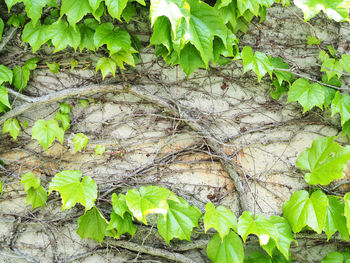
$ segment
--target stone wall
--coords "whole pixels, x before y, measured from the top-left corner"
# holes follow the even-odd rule
[[[330,114],[316,109],[304,115],[300,107],[294,103],[286,104],[286,97],[276,101],[270,97],[271,82],[266,76],[259,84],[255,75],[250,72],[243,74],[241,62],[234,62],[224,67],[214,67],[210,71],[198,70],[188,79],[178,67],[168,68],[162,61],[155,58],[153,48],[146,47],[142,50],[140,63],[134,68],[101,82],[101,74],[95,74],[92,68],[71,70],[66,69],[55,75],[49,72],[44,62],[57,61],[61,63],[68,62],[73,57],[80,61],[96,61],[96,56],[88,54],[59,53],[52,55],[49,48],[40,50],[37,55],[43,63],[35,73],[24,93],[36,97],[72,88],[105,85],[106,89],[97,94],[82,95],[64,100],[72,106],[72,126],[66,134],[63,145],[55,143],[47,153],[31,137],[31,128],[35,120],[52,118],[57,111],[60,101],[37,106],[19,117],[19,121],[27,121],[29,125],[15,142],[7,135],[0,135],[0,157],[8,166],[1,176],[4,186],[0,201],[0,262],[140,262],[145,259],[154,262],[172,262],[168,253],[176,257],[182,262],[209,262],[205,255],[206,235],[194,233],[192,247],[186,242],[173,242],[171,248],[158,236],[153,226],[140,226],[134,238],[122,236],[120,241],[107,239],[100,245],[90,240],[82,240],[75,232],[77,228],[77,218],[84,212],[80,205],[68,211],[61,211],[59,196],[51,194],[45,208],[32,211],[25,204],[25,194],[18,180],[22,174],[32,170],[39,175],[45,187],[56,173],[66,169],[78,169],[95,180],[99,188],[98,204],[107,217],[111,208],[106,201],[113,192],[119,193],[142,185],[157,185],[169,188],[188,201],[204,211],[205,205],[209,201],[229,207],[239,216],[244,206],[256,213],[281,215],[283,202],[289,199],[290,195],[297,190],[306,188],[302,173],[295,167],[296,157],[318,137],[340,134],[337,118],[330,118]],[[306,45],[306,37],[314,30],[324,44],[332,44],[341,52],[345,52],[350,39],[350,24],[336,24],[321,16],[305,24],[297,17],[302,15],[297,9],[277,6],[269,9],[265,23],[254,21],[246,35],[241,38],[241,46],[247,45],[273,56],[280,56],[300,74],[319,79],[318,47]],[[327,243],[324,236],[311,235],[299,239],[299,246],[292,249],[295,262],[319,262],[324,255],[344,245],[336,238]],[[0,63],[12,66],[20,64],[32,55],[29,50],[15,37],[0,55]],[[80,131],[89,136],[89,146],[84,152],[73,154],[72,137]],[[141,32],[142,40],[147,41],[148,27],[131,25],[129,30]],[[95,144],[103,144],[107,150],[103,156],[95,156],[93,150]],[[256,247],[256,241],[253,237],[247,244],[247,253]],[[89,106],[83,108],[78,99],[89,99]],[[242,188],[240,192],[233,178],[239,178]],[[345,185],[335,191],[340,192],[349,191]],[[23,101],[16,99],[16,106],[23,105]],[[348,143],[344,137],[342,143]]]

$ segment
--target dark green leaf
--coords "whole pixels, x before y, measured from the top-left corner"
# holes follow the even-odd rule
[[[107,231],[108,222],[96,207],[93,207],[83,215],[79,217],[78,222],[79,228],[78,226],[77,232],[82,239],[89,238],[93,239],[99,242],[100,243],[102,242],[105,236]]]
[[[1,103],[8,107],[8,108],[12,108],[11,107],[8,97],[8,92],[5,86],[6,85],[0,84],[0,103]]]
[[[61,3],[61,7],[60,11],[61,13],[61,17],[65,14],[70,25],[74,28],[75,28],[75,24],[81,20],[87,14],[92,12],[92,10],[89,3],[89,0],[73,0],[75,1],[69,0],[62,0]]]
[[[4,82],[9,82],[11,85],[13,77],[13,73],[12,73],[11,69],[10,69],[4,65],[0,65],[0,85]]]
[[[122,234],[127,233],[129,233],[132,237],[136,233],[137,227],[133,224],[132,220],[132,216],[128,213],[125,214],[124,218],[123,218],[117,214],[113,211],[112,210],[110,222],[107,228],[107,230],[112,230],[115,228],[117,229],[117,233],[116,238],[119,238]]]
[[[346,219],[344,215],[344,203],[343,203],[337,198],[332,196],[328,196],[329,206],[328,204],[327,211],[327,215],[324,230],[327,236],[328,240],[329,240],[332,235],[338,230],[341,235],[341,237],[346,241],[350,240],[349,239],[349,232],[346,225]]]
[[[49,26],[47,32],[47,39],[51,39],[52,42],[55,47],[55,52],[57,52],[64,49],[68,46],[72,47],[76,50],[80,43],[80,35],[79,31],[74,29],[73,27],[69,26],[67,22],[63,20],[61,20]]]
[[[341,124],[344,125],[344,123],[350,119],[350,96],[346,94],[341,95],[339,91],[337,91],[332,102],[331,106],[332,116],[336,114],[336,113],[340,113],[341,119]]]
[[[46,25],[40,25],[40,23],[37,23],[34,27],[32,21],[25,25],[22,35],[22,41],[29,43],[33,50],[33,53],[37,51],[41,46],[43,44],[48,40],[46,36],[46,34],[48,26]]]

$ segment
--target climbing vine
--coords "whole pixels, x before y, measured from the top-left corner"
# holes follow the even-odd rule
[[[188,76],[199,68],[209,69],[213,65],[224,65],[234,60],[241,60],[244,73],[251,70],[256,74],[259,82],[267,75],[271,78],[271,97],[277,100],[286,92],[287,103],[298,102],[305,113],[316,107],[322,110],[330,108],[332,116],[339,113],[344,135],[350,136],[350,96],[341,89],[341,77],[350,74],[350,54],[339,54],[331,45],[322,50],[321,41],[316,35],[308,37],[307,44],[319,46],[320,71],[325,73],[319,81],[295,74],[281,57],[272,57],[246,46],[239,50],[239,36],[246,31],[249,23],[257,16],[263,21],[266,15],[266,10],[274,4],[290,5],[289,0],[219,0],[213,4],[195,0],[153,0],[147,3],[142,0],[131,1],[125,0],[63,0],[59,3],[52,0],[5,0],[11,16],[6,23],[0,18],[0,41],[5,27],[21,27],[21,41],[29,44],[34,54],[45,45],[54,53],[71,48],[76,52],[93,52],[96,58],[95,70],[101,71],[102,79],[111,74],[114,78],[117,70],[136,65],[139,60],[140,41],[137,37],[129,33],[125,26],[139,10],[149,10],[149,18],[153,31],[149,44],[154,46],[156,56],[161,58],[170,66],[179,65]],[[316,139],[310,148],[300,154],[296,166],[306,172],[304,179],[310,186],[309,191],[303,190],[295,192],[283,206],[283,216],[272,216],[256,215],[249,211],[244,211],[239,218],[227,208],[208,203],[204,214],[196,207],[166,188],[155,186],[149,186],[129,189],[125,194],[111,194],[111,213],[105,217],[96,204],[98,196],[98,187],[95,181],[78,170],[65,170],[56,174],[49,183],[47,191],[32,171],[22,175],[21,182],[27,195],[27,204],[33,209],[45,206],[49,194],[57,193],[62,201],[62,210],[70,209],[79,203],[85,208],[84,214],[79,217],[77,232],[82,239],[90,238],[102,243],[105,237],[119,238],[123,234],[135,235],[137,227],[133,222],[138,221],[146,225],[153,220],[159,234],[169,245],[172,239],[190,240],[194,228],[204,229],[211,237],[206,249],[208,258],[213,262],[268,262],[291,262],[290,245],[297,240],[295,234],[307,229],[326,234],[329,240],[337,231],[345,241],[349,241],[350,221],[350,192],[343,196],[327,195],[320,187],[344,176],[343,172],[350,157],[350,146],[344,147],[334,141],[334,136]],[[11,96],[30,101],[23,93],[33,72],[38,66],[39,59],[34,57],[27,60],[22,67],[18,65],[11,69],[5,65],[0,66],[0,122],[3,126],[3,133],[9,133],[15,141],[20,134],[22,126],[28,126],[15,118],[24,111],[16,111]],[[55,140],[62,144],[65,136],[71,125],[70,112],[72,106],[62,101],[54,119],[36,121],[32,128],[32,138],[48,151]],[[294,4],[304,12],[304,20],[308,21],[322,11],[331,19],[337,22],[349,21],[349,0],[339,1],[294,0]],[[267,254],[255,253],[245,258],[243,244],[249,235],[257,235],[260,245]],[[77,133],[72,140],[74,153],[85,150],[90,140],[84,133]],[[350,256],[346,253],[335,252],[326,256],[323,262],[345,262]],[[58,73],[63,64],[45,62],[51,73]],[[99,144],[94,147],[95,154],[104,155],[105,147]],[[72,70],[81,63],[72,58],[69,66]],[[23,13],[13,13],[15,7],[24,7]],[[81,100],[82,106],[88,102]]]

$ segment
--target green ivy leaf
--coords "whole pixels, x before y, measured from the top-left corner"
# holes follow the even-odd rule
[[[129,2],[125,9],[123,11],[122,16],[124,20],[128,23],[129,23],[132,17],[133,16],[134,16],[136,12],[136,8],[134,4]]]
[[[17,90],[21,91],[26,87],[30,77],[30,70],[25,67],[15,66],[13,70],[13,84],[14,86]]]
[[[61,104],[60,102],[59,109],[60,113],[67,114],[69,114],[71,111],[71,107],[68,103],[64,102],[62,102]]]
[[[127,205],[134,217],[138,220],[142,222],[147,225],[146,214],[153,214],[157,213],[161,214],[165,217],[168,211],[167,197],[170,195],[170,191],[167,189],[155,186],[148,186],[146,187],[142,187],[141,186],[139,190],[135,189],[129,189],[126,195],[126,199]]]
[[[87,14],[92,12],[92,10],[89,3],[89,0],[73,0],[75,1],[67,0],[62,0],[60,12],[61,16],[60,14],[61,19],[64,14],[65,14],[70,25],[74,28],[75,28],[75,24],[81,20]]]
[[[341,202],[338,198],[331,196],[327,196],[328,198],[329,203],[327,209],[327,215],[324,230],[327,236],[327,240],[329,240],[332,235],[337,231],[341,234],[341,237],[346,241],[350,240],[349,239],[349,232],[346,225],[346,219],[343,214],[344,214],[344,203]]]
[[[41,46],[43,44],[47,41],[46,34],[46,33],[48,26],[46,25],[42,25],[38,24],[35,26],[33,26],[33,22],[32,21],[28,23],[27,23],[24,28],[22,34],[22,41],[25,42],[29,43],[33,50],[34,54]]]
[[[70,71],[73,71],[75,67],[76,68],[78,65],[78,61],[74,59],[71,59],[70,61],[71,67]]]
[[[33,172],[28,172],[24,174],[23,174],[21,178],[21,184],[23,184],[24,188],[24,189],[26,192],[31,188],[37,189],[40,185],[40,178],[36,177],[35,176]]]
[[[18,119],[12,118],[8,119],[4,122],[3,130],[3,134],[4,134],[8,132],[14,140],[16,140],[21,130],[20,126],[17,120]]]
[[[105,151],[105,147],[99,144],[94,148],[95,155],[99,155],[98,154],[102,156]]]
[[[79,28],[76,31],[73,27],[69,26],[67,22],[63,20],[57,21],[59,22],[54,23],[48,27],[47,34],[47,39],[51,39],[52,42],[55,47],[55,51],[53,52],[57,52],[62,50],[69,46],[73,47],[75,51],[77,49],[80,43],[80,34],[78,30]]]
[[[345,148],[334,142],[334,137],[322,137],[313,141],[311,148],[308,149],[301,153],[298,158],[296,164],[300,169],[311,171],[305,175],[305,180],[310,184],[315,185],[317,184],[326,185],[336,179],[343,177],[342,171],[346,168],[346,164],[350,157],[350,147],[345,147]]]
[[[269,60],[273,68],[273,72],[277,78],[278,81],[281,86],[282,84],[282,82],[285,81],[289,83],[289,85],[291,81],[294,76],[294,74],[285,71],[277,70],[277,68],[284,69],[289,69],[289,65],[286,63],[282,61],[284,60],[280,57],[271,57],[270,55]]]
[[[48,151],[48,147],[52,144],[56,137],[61,144],[63,143],[64,133],[64,129],[60,128],[56,120],[51,119],[47,121],[43,120],[37,120],[32,128],[32,139],[34,139],[38,140],[39,144]]]
[[[279,84],[278,80],[274,80],[272,83],[272,85],[276,88],[274,89],[272,88],[270,92],[271,97],[276,100],[278,100],[281,96],[283,94],[288,92],[288,88],[286,87],[285,83],[282,83],[282,85]]]
[[[108,11],[108,12],[112,17],[117,19],[120,20],[120,17],[123,11],[126,7],[128,2],[128,0],[105,0],[105,3],[107,7]]]
[[[344,215],[346,218],[346,225],[348,230],[350,230],[350,193],[346,193],[344,197]]]
[[[94,38],[95,32],[98,27],[98,23],[95,19],[91,18],[87,18],[86,20],[85,18],[82,24],[78,24],[78,28],[80,32],[81,36],[81,40],[79,45],[80,51],[83,51],[84,49],[85,48],[89,50],[95,51],[96,47],[94,42]]]
[[[248,10],[255,16],[259,16],[260,5],[259,1],[253,0],[239,0],[241,1],[237,1],[237,6],[240,13],[240,14],[244,14],[246,10]]]
[[[115,77],[116,68],[117,66],[115,61],[111,58],[101,57],[98,61],[96,65],[96,72],[99,70],[101,70],[102,75],[102,79],[103,79],[110,73],[112,73],[113,77]]]
[[[209,242],[207,248],[207,253],[208,257],[212,262],[217,263],[233,263],[231,262],[239,263],[243,263],[244,257],[244,251],[243,247],[242,242],[238,235],[231,231],[225,236],[223,240],[221,240],[220,236],[217,232]]]
[[[267,73],[272,77],[272,74],[273,68],[268,58],[265,54],[258,51],[256,51],[253,55],[252,48],[249,46],[245,46],[242,51],[241,55],[243,60],[243,65],[244,73],[248,71],[248,70],[252,70],[256,73],[258,77],[258,81],[260,82],[262,77]]]
[[[69,129],[70,125],[70,118],[69,114],[61,113],[62,112],[58,112],[55,114],[55,118],[56,120],[61,122],[63,130],[66,131]]]
[[[8,92],[6,88],[2,83],[0,86],[0,102],[9,108],[11,108],[11,105],[8,98]]]
[[[69,209],[77,203],[81,204],[88,210],[92,208],[97,197],[97,186],[95,182],[92,178],[88,176],[84,176],[82,180],[81,179],[82,175],[81,171],[75,170],[76,171],[66,170],[55,175],[49,185],[49,195],[53,190],[57,191],[61,194],[62,202],[62,210]]]
[[[25,23],[25,18],[23,14],[13,14],[9,19],[7,22],[7,25],[11,26],[11,25],[18,28],[19,27],[23,27]]]
[[[112,210],[110,222],[107,228],[107,230],[112,230],[116,228],[117,229],[117,233],[116,238],[119,238],[122,234],[127,233],[129,233],[133,237],[136,232],[137,228],[133,223],[132,221],[132,217],[129,213],[125,214],[124,218],[123,218],[114,212]]]
[[[289,90],[288,95],[288,99],[287,103],[294,102],[299,102],[303,107],[303,113],[304,113],[310,110],[315,106],[316,106],[322,109],[325,98],[325,94],[323,86],[317,83],[313,83],[310,85],[308,80],[304,78],[300,78],[293,82],[293,83]]]
[[[321,43],[321,39],[319,39],[315,36],[309,36],[308,34],[307,39],[307,45],[320,45]]]
[[[23,0],[22,3],[23,1],[25,5],[25,9],[28,17],[32,19],[32,20],[34,27],[41,17],[42,9],[47,5],[53,7],[57,7],[56,1],[54,0]],[[14,2],[18,2],[20,1],[16,1]]]
[[[177,238],[181,240],[191,240],[191,235],[193,227],[198,227],[198,221],[202,214],[198,208],[190,206],[188,203],[181,199],[182,202],[177,202],[172,200],[168,200],[168,211],[165,217],[162,215],[158,215],[157,226],[159,234],[163,237],[168,244],[173,238]]]
[[[283,206],[283,212],[284,216],[288,221],[291,226],[294,233],[300,232],[305,226],[309,226],[311,228],[316,232],[320,234],[324,228],[327,215],[328,198],[322,191],[318,190],[312,193],[310,198],[308,192],[304,190],[300,190],[292,194],[289,201],[285,202]]]
[[[200,68],[205,68],[206,66],[203,61],[197,49],[191,44],[187,44],[181,51],[180,60],[180,67],[183,69],[187,76],[188,76],[192,73],[197,69]]]
[[[46,205],[47,197],[47,192],[45,188],[39,185],[39,187],[38,188],[34,188],[32,187],[28,190],[26,200],[26,205],[32,205],[32,210],[38,207],[43,207]]]
[[[112,199],[113,211],[122,218],[124,218],[124,214],[127,212],[129,212],[131,215],[131,212],[128,207],[126,202],[126,198],[124,194],[119,194],[119,196],[117,196],[114,192],[112,195]]]
[[[135,59],[133,55],[133,53],[138,53],[132,48],[128,51],[126,51],[122,50],[118,52],[111,55],[111,57],[119,68],[121,69],[125,69],[124,65],[123,64],[124,62],[132,66],[135,66]]]
[[[342,75],[343,69],[342,63],[340,61],[333,58],[329,58],[328,54],[323,51],[321,51],[319,55],[320,60],[321,58],[322,63],[321,68],[321,72],[326,72],[326,73],[328,80],[332,79],[335,75],[337,75],[339,79]]]
[[[341,117],[341,124],[344,125],[346,121],[348,121],[350,118],[350,96],[346,94],[341,95],[339,91],[337,91],[332,102],[331,107],[332,116],[333,116],[337,113],[340,113]]]
[[[258,236],[261,245],[271,257],[272,255],[272,251],[275,246],[279,249],[284,256],[288,259],[289,255],[289,251],[290,245],[293,240],[293,236],[290,227],[288,223],[284,218],[277,216],[271,216],[269,219],[262,215],[258,215],[254,217],[252,213],[245,211],[241,216],[238,223],[238,232],[241,236],[244,242],[249,234],[254,234]]]
[[[334,251],[327,254],[325,258],[324,257],[321,263],[349,263],[350,261],[350,254],[348,253],[342,253]]]
[[[113,27],[115,26],[111,23],[102,23],[96,30],[96,32],[94,36],[94,42],[96,47],[99,47],[105,44],[107,45],[107,47],[111,54],[117,53],[119,51],[123,50],[123,49],[127,51],[130,50],[131,45],[131,41],[130,36],[127,31],[118,27]]]
[[[343,69],[347,71],[349,74],[350,72],[350,55],[346,54],[343,54],[340,60],[339,61],[339,62]]]
[[[75,153],[82,150],[83,149],[85,149],[88,143],[88,137],[82,133],[77,133],[73,139],[73,144],[75,152],[73,153]]]
[[[10,12],[11,7],[16,4],[23,1],[24,0],[5,0],[5,2],[8,8],[8,12]]]
[[[348,9],[347,0],[330,0],[332,1],[326,0],[294,0],[294,4],[302,10],[304,14],[305,21],[307,21],[317,15],[321,10],[325,13],[326,13],[329,18],[335,20],[336,22],[345,21],[348,17]]]
[[[24,64],[22,68],[24,69],[22,70],[29,70],[27,71],[34,70],[37,68],[37,64],[39,61],[39,59],[35,57],[28,59]]]
[[[78,222],[79,228],[78,226],[77,233],[82,239],[89,238],[93,239],[101,243],[105,237],[108,224],[108,222],[103,216],[99,210],[95,207],[93,207],[83,215],[79,217]]]
[[[5,82],[9,82],[11,85],[13,78],[13,74],[11,70],[12,69],[10,69],[4,65],[0,65],[0,85]]]
[[[99,8],[101,3],[103,0],[88,0],[89,2],[89,4],[93,12],[94,12]]]
[[[268,256],[270,255],[260,253],[255,251],[250,254],[249,257],[245,258],[244,263],[289,263],[293,262],[291,260],[287,260],[277,249],[274,249],[272,253],[272,257]]]
[[[220,206],[216,208],[215,207],[211,202],[210,202],[206,204],[206,211],[204,217],[204,225],[206,233],[209,228],[213,228],[218,231],[219,234],[222,239],[228,234],[231,228],[237,231],[237,219],[234,213],[232,212],[228,209],[222,206]]]
[[[50,72],[54,74],[57,74],[59,72],[60,66],[57,62],[49,63],[47,61],[46,65],[48,66]]]
[[[177,1],[171,0],[152,0],[150,8],[150,15],[151,25],[153,26],[158,18],[163,17],[161,16],[167,17],[171,24],[172,31],[174,36],[181,23],[181,19],[184,18],[188,22],[190,14],[190,7],[186,1],[182,0]],[[155,30],[153,34],[158,34]]]
[[[2,19],[0,17],[0,40],[1,42],[4,27],[4,23]]]

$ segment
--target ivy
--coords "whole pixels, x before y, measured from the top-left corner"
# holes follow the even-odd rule
[[[88,137],[82,133],[79,133],[75,135],[73,139],[74,153],[75,153],[84,149],[85,149],[88,143]]]
[[[8,133],[9,133],[14,140],[16,140],[21,130],[18,120],[14,118],[10,118],[5,121],[3,127],[3,134]]]
[[[32,128],[32,138],[37,140],[41,146],[47,150],[48,152],[48,148],[54,141],[56,138],[62,145],[64,136],[64,129],[60,128],[56,120],[50,120],[47,121],[43,120],[39,120],[35,122],[34,126]]]

